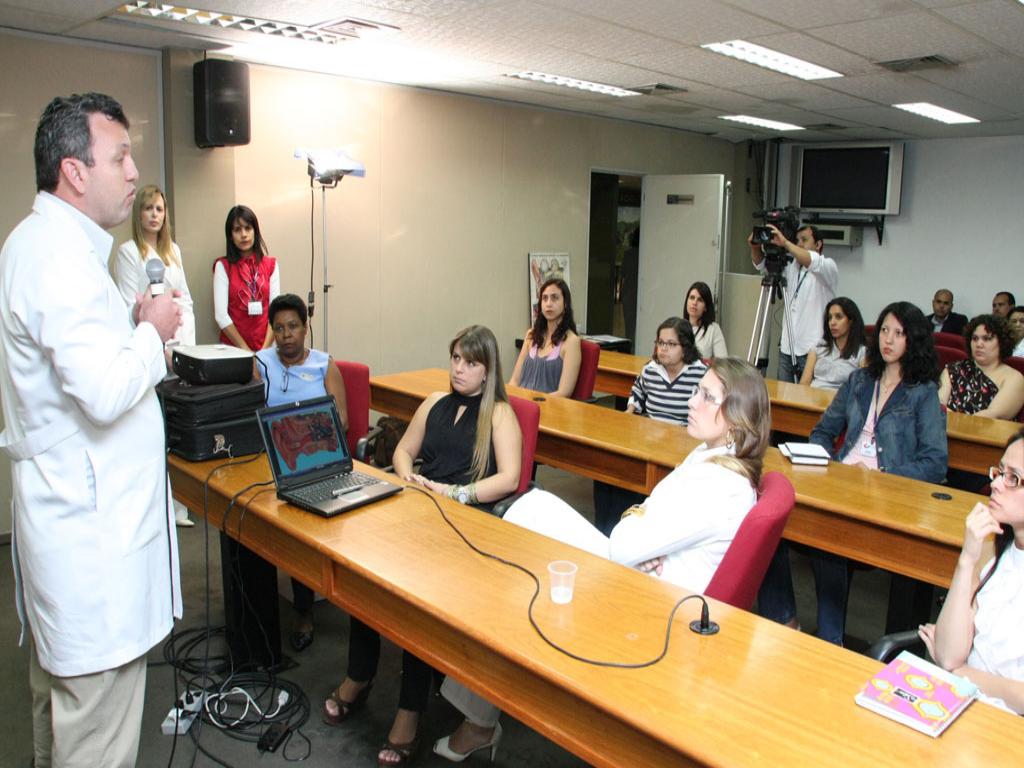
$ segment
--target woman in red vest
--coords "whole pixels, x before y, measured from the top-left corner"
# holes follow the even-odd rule
[[[255,213],[247,206],[239,205],[230,209],[225,223],[226,255],[215,262],[213,288],[215,318],[221,330],[220,338],[223,343],[252,351],[270,347],[274,337],[268,322],[269,303],[280,294],[280,278],[276,260],[268,255]]]

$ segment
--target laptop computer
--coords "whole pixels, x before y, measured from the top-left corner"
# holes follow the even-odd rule
[[[299,507],[326,517],[332,517],[357,507],[397,493],[402,490],[401,486],[355,471],[333,398],[325,397],[257,410],[257,417],[279,498]]]

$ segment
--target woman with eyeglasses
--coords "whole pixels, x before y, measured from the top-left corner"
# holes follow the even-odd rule
[[[716,321],[716,316],[713,296],[710,288],[706,282],[697,281],[691,285],[686,295],[685,306],[686,318],[690,323],[700,357],[706,359],[728,356],[724,335]]]
[[[214,262],[213,293],[215,319],[221,331],[220,342],[251,351],[269,348],[274,341],[268,318],[269,304],[280,294],[280,276],[277,260],[268,255],[266,244],[262,237],[258,220],[251,208],[238,204],[229,210],[225,223],[226,255]]]
[[[934,483],[943,481],[947,467],[946,419],[939,404],[936,382],[937,358],[933,343],[931,325],[919,308],[909,302],[895,302],[885,307],[877,318],[875,338],[870,339],[866,367],[853,371],[811,433],[810,442],[824,447],[835,461]],[[812,558],[818,602],[817,636],[835,644],[843,644],[848,593],[848,566],[847,559],[815,550]],[[781,542],[759,592],[758,611],[764,617],[798,628],[787,544]],[[846,434],[841,446],[836,447],[840,436]]]
[[[744,518],[755,503],[770,432],[769,400],[764,381],[757,370],[742,360],[715,357],[689,401],[688,434],[701,441],[675,470],[660,482],[644,502],[627,510],[609,537],[605,537],[571,507],[551,493],[535,489],[516,502],[504,517],[505,521],[522,526],[700,593],[705,590]],[[437,741],[434,752],[457,763],[479,750],[489,749],[492,761],[501,735],[498,709],[448,677],[440,690],[466,718],[453,734]]]
[[[855,302],[845,297],[837,297],[828,303],[825,310],[823,326],[823,335],[817,346],[808,353],[807,360],[799,383],[816,388],[837,390],[856,369],[863,366],[866,356],[867,340],[864,323],[860,311]]]
[[[1006,322],[1001,318],[991,315],[979,315],[970,321],[963,332],[970,352],[970,359],[953,362],[947,365],[940,378],[939,399],[950,411],[1001,419],[1014,420],[1024,405],[1024,376],[1003,361],[1013,352],[1013,342]]]
[[[496,338],[487,327],[476,325],[461,330],[449,344],[450,391],[431,393],[417,409],[394,454],[394,471],[401,479],[473,506],[487,506],[515,492],[520,479],[522,440],[518,420],[506,394]],[[428,704],[433,671],[426,663],[404,650],[398,708],[387,737],[377,756],[379,766],[407,765],[419,750],[418,723]],[[380,658],[380,635],[355,617],[351,617],[348,662],[345,678],[322,705],[322,720],[330,726],[340,726],[366,704]],[[416,459],[424,460],[418,471],[413,471]]]
[[[678,317],[670,317],[658,327],[652,357],[634,381],[625,412],[651,417],[655,420],[687,426],[690,399],[708,367],[700,359],[689,323]],[[594,488],[595,526],[605,535],[610,534],[624,509],[643,500],[645,495],[595,480]]]
[[[272,301],[268,309],[268,321],[276,346],[258,351],[254,365],[254,377],[264,381],[267,406],[275,406],[331,395],[334,399],[343,428],[348,428],[345,386],[341,374],[329,355],[321,351],[306,348],[305,342],[308,330],[308,313],[304,301],[295,294],[282,294]],[[314,636],[312,611],[314,594],[312,589],[293,577],[292,583],[295,618],[289,641],[295,651],[301,651],[312,644]]]
[[[1024,430],[1009,441],[999,466],[990,469],[991,493],[988,504],[978,503],[966,518],[964,542],[949,589],[936,623],[921,625],[919,633],[930,654],[940,666],[970,680],[979,687],[983,699],[1019,715],[1024,714],[1024,589]],[[988,542],[995,536],[995,556],[990,558]]]

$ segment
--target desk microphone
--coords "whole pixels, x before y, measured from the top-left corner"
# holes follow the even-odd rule
[[[718,624],[710,620],[707,601],[702,599],[702,607],[700,619],[692,621],[688,626],[692,631],[701,635],[712,635],[718,633],[720,628]]]
[[[150,291],[152,296],[158,296],[163,294],[165,290],[164,279],[165,267],[161,259],[154,257],[145,263],[145,268],[150,284]]]

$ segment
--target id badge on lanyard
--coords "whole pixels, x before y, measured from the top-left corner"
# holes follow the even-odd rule
[[[860,452],[864,457],[877,458],[877,447],[876,438],[878,419],[878,401],[880,394],[880,386],[878,381],[876,381],[875,388],[875,392],[873,400],[874,408],[872,429],[870,438],[863,441],[859,447]]]

